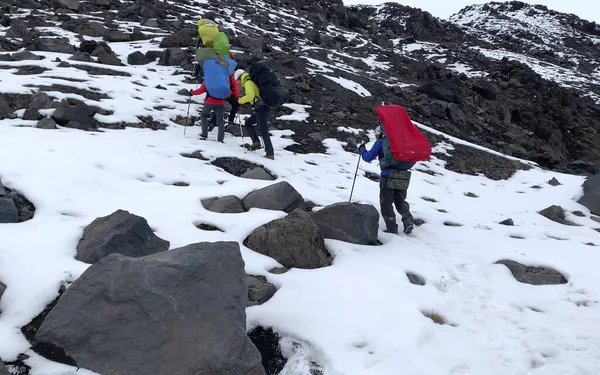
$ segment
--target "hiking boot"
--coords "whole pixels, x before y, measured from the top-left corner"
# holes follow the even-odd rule
[[[398,234],[398,230],[394,230],[387,229],[383,231],[385,232],[383,233],[389,233],[397,235]]]
[[[208,135],[206,134],[200,134],[200,137],[202,140],[206,140]]]
[[[262,148],[262,146],[260,142],[255,142],[251,144],[246,143],[244,146],[245,148],[251,151],[254,151]]]
[[[406,234],[411,234],[414,229],[414,224],[412,223],[410,223],[404,227],[404,231],[402,231]]]
[[[269,159],[274,160],[274,155],[265,155],[264,157]]]

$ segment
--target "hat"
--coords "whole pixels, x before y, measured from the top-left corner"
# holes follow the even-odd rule
[[[234,76],[234,77],[236,81],[239,80],[241,76],[244,72],[244,70],[243,69],[239,69],[235,71]]]

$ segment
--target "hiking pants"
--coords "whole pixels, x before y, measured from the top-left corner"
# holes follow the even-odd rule
[[[380,181],[380,205],[382,216],[385,222],[388,231],[395,233],[398,231],[398,225],[396,221],[396,214],[394,210],[394,205],[402,217],[402,221],[405,227],[414,222],[414,219],[410,211],[410,205],[406,202],[407,190],[395,189],[387,188],[388,181],[388,177],[382,177]]]
[[[235,98],[232,94],[227,100],[231,106],[231,110],[230,110],[228,118],[228,122],[232,123],[235,122],[235,117],[238,111],[240,106],[237,98]],[[213,113],[209,122],[212,126],[216,126],[216,116],[214,112]]]
[[[254,112],[245,122],[246,129],[253,143],[259,142],[257,131],[253,125],[257,123],[258,133],[262,136],[266,153],[266,156],[273,156],[274,152],[269,133],[267,119],[269,111],[269,107],[263,102],[259,100],[254,106],[255,110]]]
[[[223,142],[224,138],[224,117],[223,119],[224,111],[224,106],[215,104],[204,104],[201,116],[202,135],[208,135],[208,117],[213,110],[216,117],[216,121],[218,128],[218,136],[217,138],[219,142]]]

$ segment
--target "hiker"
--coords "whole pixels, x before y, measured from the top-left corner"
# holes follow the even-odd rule
[[[271,67],[269,61],[265,60],[261,60],[252,64],[247,73],[241,69],[235,72],[235,76],[243,86],[245,91],[245,96],[239,99],[240,104],[248,103],[252,106],[253,112],[251,116],[245,121],[245,125],[253,143],[249,145],[245,145],[248,149],[253,150],[260,149],[261,145],[256,130],[253,125],[257,125],[258,131],[262,137],[266,153],[265,158],[274,159],[274,152],[269,133],[267,118],[270,110],[281,106],[289,97],[289,93],[287,89],[283,87],[279,78]]]
[[[235,80],[235,89],[238,91],[234,91],[234,95],[229,96],[226,101],[230,104],[231,108],[229,112],[227,121],[229,125],[235,123],[235,118],[239,109],[240,105],[238,101],[240,97],[239,87],[237,79],[233,79]],[[209,123],[209,133],[216,125],[216,115],[214,111]],[[229,54],[232,60],[235,60],[232,51]]]
[[[274,152],[269,133],[267,119],[270,109],[261,98],[259,89],[255,83],[250,78],[250,74],[239,68],[235,73],[236,80],[239,80],[245,91],[245,95],[238,100],[240,105],[248,103],[251,105],[253,112],[251,116],[247,118],[244,125],[253,143],[244,145],[248,149],[254,151],[262,148],[256,129],[253,127],[256,125],[264,143],[266,153],[265,157],[274,160]]]
[[[407,201],[406,203],[408,183],[393,184],[399,181],[406,181],[406,178],[390,179],[390,174],[399,175],[406,175],[406,171],[413,167],[415,163],[411,162],[397,161],[393,156],[390,150],[390,141],[386,135],[382,124],[375,131],[375,136],[376,140],[372,148],[367,151],[364,142],[359,147],[359,151],[363,160],[369,163],[377,157],[379,161],[381,170],[380,191],[380,203],[381,213],[386,225],[386,230],[383,232],[398,234],[398,226],[394,209],[394,205],[401,216],[404,228],[403,233],[410,234],[414,228],[414,219],[410,211],[410,207]]]

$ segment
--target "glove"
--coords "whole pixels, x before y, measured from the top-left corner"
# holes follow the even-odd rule
[[[359,152],[362,153],[364,149],[365,151],[366,149],[366,147],[364,143],[361,143],[358,148]]]
[[[191,89],[189,91],[189,96],[193,96],[193,91],[195,90]]]

